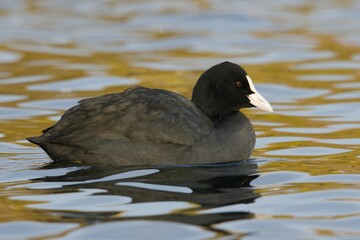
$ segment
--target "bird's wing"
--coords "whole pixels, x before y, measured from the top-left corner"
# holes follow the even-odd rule
[[[55,125],[45,130],[43,135],[48,142],[60,144],[77,146],[85,144],[93,145],[104,140],[137,142],[140,143],[168,143],[186,145],[191,145],[210,134],[213,128],[212,122],[191,101],[180,95],[166,90],[152,89],[141,87],[133,87],[121,93],[111,94],[98,97],[81,100],[79,104],[69,109]]]

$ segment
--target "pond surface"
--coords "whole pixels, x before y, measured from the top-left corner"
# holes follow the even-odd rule
[[[251,239],[288,239],[296,237],[300,239],[360,239],[360,156],[360,2],[355,0],[341,1],[264,1],[213,1],[209,0],[163,1],[68,0],[60,1],[36,0],[0,1],[0,239]],[[189,97],[200,72],[225,59],[243,65],[260,91],[272,104],[275,113],[268,114],[256,109],[244,110],[253,123],[257,133],[257,143],[252,160],[237,163],[189,166],[144,166],[112,168],[54,164],[42,150],[26,141],[26,137],[39,135],[40,131],[54,123],[64,111],[82,98],[121,91],[133,85],[170,89]]]

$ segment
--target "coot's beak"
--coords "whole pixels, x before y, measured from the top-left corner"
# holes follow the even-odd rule
[[[252,80],[251,79],[248,75],[246,75],[251,91],[254,92],[254,93],[247,96],[250,101],[250,103],[256,107],[265,111],[272,112],[273,112],[273,110],[269,102],[262,96],[256,90]]]

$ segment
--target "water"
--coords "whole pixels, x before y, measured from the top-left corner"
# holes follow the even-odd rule
[[[233,239],[288,239],[296,237],[302,239],[359,239],[360,211],[359,197],[360,85],[360,23],[360,2],[355,0],[343,1],[210,1],[118,1],[106,0],[52,1],[13,0],[0,2],[0,207],[0,239],[212,239],[216,238]],[[189,97],[193,86],[200,73],[211,66],[225,60],[233,61],[244,66],[262,94],[271,102],[275,112],[270,114],[254,109],[244,110],[256,127],[257,143],[252,160],[225,164],[169,166],[161,165],[111,168],[87,166],[83,164],[62,165],[53,163],[42,150],[26,141],[25,137],[34,136],[57,120],[62,113],[82,98],[121,91],[134,84],[171,90]]]

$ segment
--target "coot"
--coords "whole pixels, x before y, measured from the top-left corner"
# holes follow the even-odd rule
[[[67,110],[58,122],[51,127],[44,130],[41,136],[28,138],[29,141],[38,145],[55,161],[81,161],[88,164],[113,165],[181,164],[195,164],[235,161],[249,158],[255,145],[255,134],[251,123],[243,113],[238,110],[242,108],[255,107],[272,112],[272,106],[257,92],[251,79],[243,68],[231,62],[224,62],[210,68],[201,75],[194,88],[191,100],[171,91],[141,87],[131,87],[123,92],[105,95],[81,100],[79,104]]]

